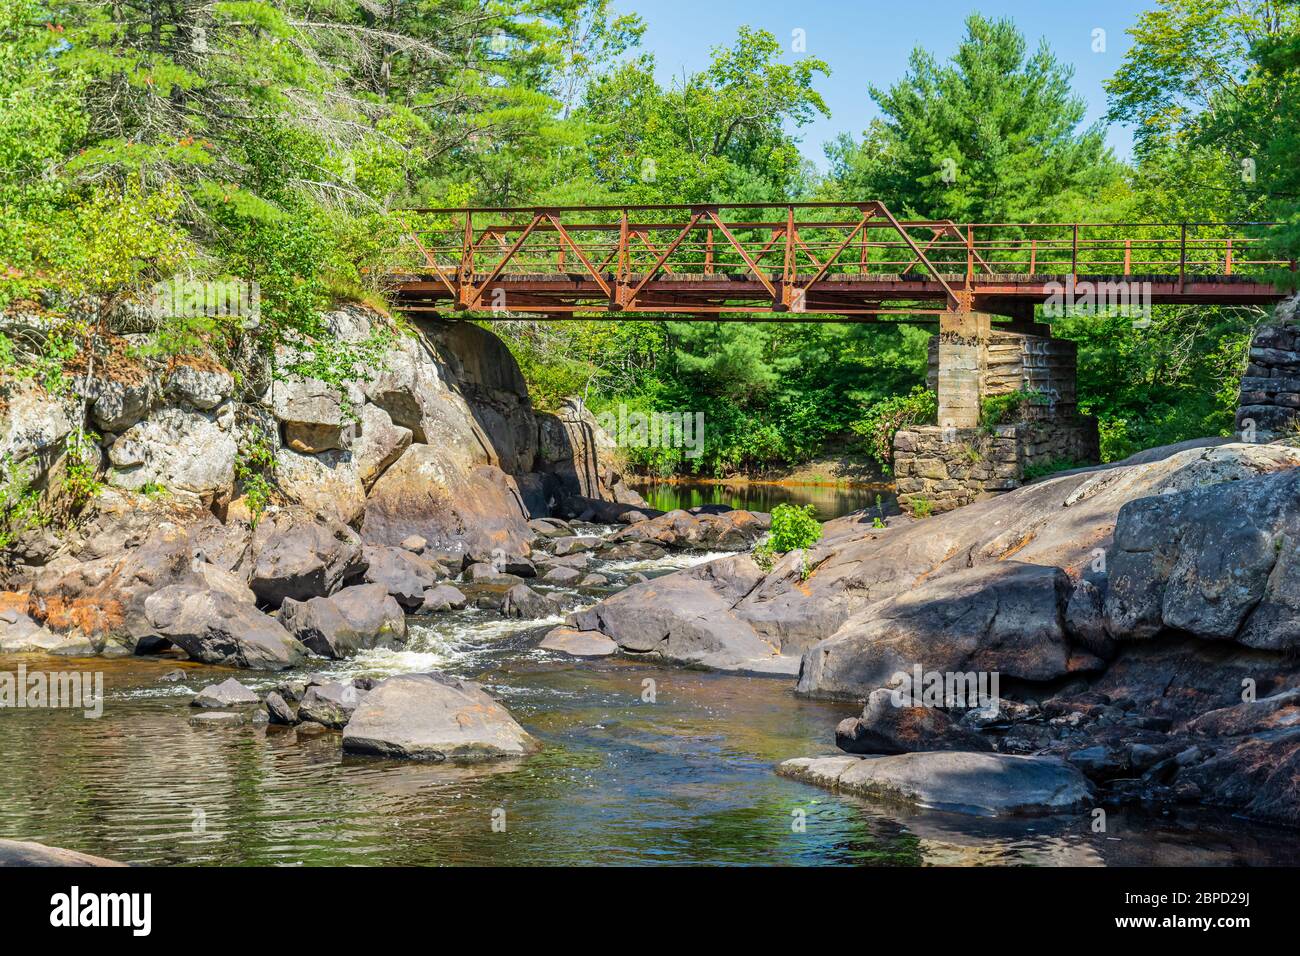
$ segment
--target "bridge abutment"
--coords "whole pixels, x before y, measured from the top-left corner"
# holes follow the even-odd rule
[[[1041,474],[1067,467],[1095,463],[1099,458],[1096,420],[1079,414],[1076,399],[1077,350],[1074,343],[1050,338],[1050,327],[1024,319],[1008,324],[994,324],[987,314],[963,313],[941,317],[939,335],[930,341],[929,383],[938,395],[938,424],[898,431],[894,444],[894,469],[900,506],[913,514],[937,513],[1008,491]]]

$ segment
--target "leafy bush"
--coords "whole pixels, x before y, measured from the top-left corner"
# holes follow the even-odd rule
[[[887,527],[883,505],[882,495],[878,494],[875,497],[875,506],[877,514],[873,517],[872,526],[875,529],[883,529]]]
[[[753,556],[757,564],[765,571],[770,571],[774,564],[776,556],[797,550],[804,551],[821,538],[823,531],[821,524],[815,517],[815,508],[811,505],[797,506],[782,502],[773,509],[771,528],[767,540],[754,549]],[[801,570],[801,577],[806,579],[812,571],[804,553]]]
[[[772,520],[768,546],[776,553],[784,554],[790,551],[808,548],[822,537],[823,528],[815,516],[815,508],[811,505],[798,506],[783,503],[777,505],[772,512]]]
[[[0,548],[8,547],[24,532],[41,524],[43,519],[40,510],[40,497],[38,492],[31,487],[29,469],[13,460],[12,455],[5,455],[0,461]]]
[[[1044,399],[1043,394],[1035,390],[1021,389],[1010,393],[985,397],[981,404],[981,427],[990,431],[1000,425],[1015,420],[1015,416],[1021,415],[1029,405],[1042,403]]]
[[[852,430],[864,439],[869,454],[886,469],[891,468],[893,457],[893,442],[896,432],[915,425],[934,423],[937,417],[937,396],[925,387],[917,385],[908,394],[884,399],[869,406],[864,417],[851,425]]]
[[[274,487],[275,447],[270,436],[260,427],[252,426],[247,431],[240,445],[235,465],[235,475],[249,512],[251,527],[255,528],[270,501]]]
[[[80,509],[99,494],[102,488],[98,475],[98,454],[96,446],[100,436],[92,432],[77,429],[67,438],[63,491],[73,511]]]

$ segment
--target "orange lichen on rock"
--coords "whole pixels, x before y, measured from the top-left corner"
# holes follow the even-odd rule
[[[88,636],[112,634],[122,626],[124,619],[124,609],[120,601],[113,599],[102,600],[91,597],[81,597],[70,599],[59,596],[50,596],[38,602],[33,602],[29,614],[52,630],[60,632],[75,631]]]
[[[29,596],[27,591],[0,591],[0,612],[13,610],[25,614],[28,612]]]

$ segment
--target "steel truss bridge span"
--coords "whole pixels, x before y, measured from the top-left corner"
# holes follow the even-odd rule
[[[412,255],[409,269],[387,276],[399,308],[410,313],[472,312],[476,318],[512,319],[529,313],[557,318],[674,318],[703,320],[876,321],[888,314],[928,322],[944,314],[983,312],[1029,320],[1036,305],[1057,301],[1100,308],[1129,304],[1269,305],[1283,297],[1275,283],[1279,273],[1295,272],[1295,262],[1270,258],[1263,244],[1268,223],[959,223],[948,220],[899,220],[882,201],[767,204],[655,205],[421,209],[408,211]]]

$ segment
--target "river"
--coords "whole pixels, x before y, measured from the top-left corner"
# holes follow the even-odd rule
[[[830,483],[789,483],[745,481],[658,480],[639,478],[631,480],[634,487],[652,507],[665,511],[718,503],[741,509],[769,512],[778,504],[812,505],[818,518],[825,520],[863,509],[879,510],[882,516],[897,512],[896,497],[889,485]]]
[[[1092,833],[1092,816],[1006,821],[878,805],[778,777],[772,767],[784,758],[833,752],[833,726],[856,707],[795,698],[789,681],[731,676],[623,660],[577,661],[537,649],[537,640],[559,620],[519,622],[482,609],[411,619],[411,641],[403,651],[369,651],[347,662],[318,661],[316,671],[339,677],[437,669],[480,680],[544,746],[539,754],[521,761],[463,767],[341,757],[338,734],[310,736],[279,727],[195,728],[188,723],[192,693],[235,672],[186,663],[183,683],[160,681],[178,662],[143,658],[77,661],[32,657],[21,660],[29,669],[102,671],[107,698],[99,720],[69,710],[10,710],[0,727],[0,837],[31,839],[134,863],[187,865],[438,864],[846,864],[1157,864],[1300,863],[1300,848],[1291,834],[1199,814],[1179,819],[1110,812],[1106,833]],[[661,574],[710,557],[695,554],[648,564],[604,564],[604,570]],[[240,672],[236,676],[257,690],[269,690],[280,678]],[[0,667],[14,671],[20,659],[10,657]]]

